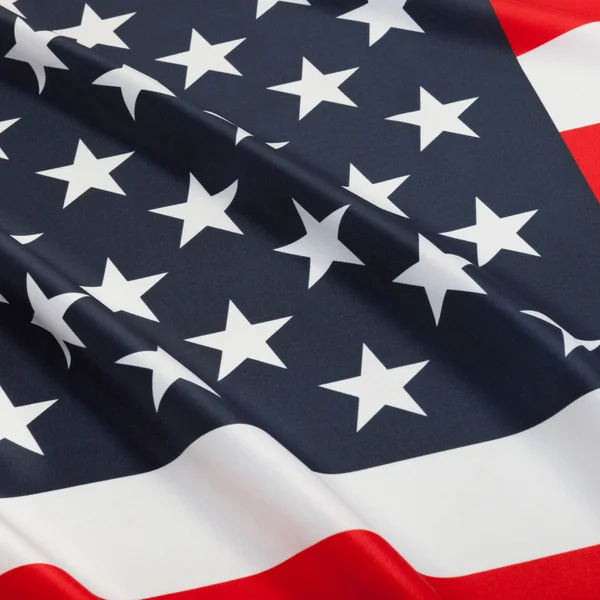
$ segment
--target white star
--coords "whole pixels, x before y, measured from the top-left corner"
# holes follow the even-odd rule
[[[182,220],[183,224],[180,244],[181,248],[207,227],[210,227],[242,235],[242,232],[226,213],[234,198],[237,191],[238,182],[236,181],[225,189],[215,195],[211,196],[191,173],[187,202],[149,210],[154,213]]]
[[[224,42],[212,45],[194,29],[192,30],[190,46],[188,51],[155,59],[159,61],[179,65],[186,67],[185,89],[187,89],[205,74],[210,71],[214,71],[222,73],[241,76],[241,74],[225,57],[243,42],[245,38]]]
[[[11,236],[9,236],[22,245],[26,245],[33,242],[39,238],[44,234],[42,233],[36,233],[38,234],[15,235],[11,234]],[[1,295],[0,296],[0,303],[4,303],[8,304],[8,300]]]
[[[135,114],[136,104],[139,94],[143,91],[148,91],[171,96],[175,96],[171,91],[158,81],[143,73],[124,64],[122,67],[107,72],[102,75],[92,83],[95,85],[120,88],[124,102],[133,119],[135,120]]]
[[[535,256],[540,255],[518,235],[518,232],[538,210],[533,210],[505,217],[499,217],[477,197],[476,200],[476,224],[474,225],[440,234],[453,238],[477,244],[478,265],[483,266],[493,258],[503,249]]]
[[[487,294],[463,269],[469,262],[460,256],[444,253],[419,233],[419,261],[394,279],[393,282],[424,288],[437,325],[440,317],[445,296],[449,290]]]
[[[529,315],[552,325],[561,331],[563,338],[565,357],[571,352],[578,347],[584,347],[589,351],[593,351],[600,346],[600,340],[584,340],[576,338],[559,325],[554,321],[545,315],[539,312],[530,310],[521,310],[522,313]]]
[[[339,229],[342,217],[349,205],[337,209],[320,222],[316,219],[294,200],[294,204],[305,228],[306,234],[296,241],[283,247],[275,249],[275,251],[297,256],[306,257],[310,259],[308,288],[312,287],[328,270],[334,262],[340,262],[359,265],[364,265],[339,239]]]
[[[338,16],[338,18],[369,24],[369,45],[372,45],[380,39],[392,28],[394,28],[423,33],[421,28],[406,12],[404,7],[407,0],[367,0],[367,3],[362,6],[342,15]]]
[[[23,245],[25,245],[31,243],[36,240],[44,234],[42,233],[37,233],[37,234],[15,235],[11,235],[11,237]]]
[[[238,126],[236,126],[236,135],[234,144],[237,145],[244,139],[248,138],[249,137],[253,137],[253,134],[252,134]]]
[[[222,116],[212,111],[204,110],[205,113],[209,114],[218,118],[236,127],[235,145],[237,145],[244,139],[248,137],[253,137],[253,134],[252,134],[238,126],[236,124]]]
[[[158,411],[161,402],[164,395],[170,386],[176,381],[180,379],[190,382],[218,396],[220,396],[213,389],[191,371],[159,347],[154,351],[143,351],[131,354],[116,361],[116,363],[126,365],[147,369],[152,371],[152,390],[155,409]]]
[[[13,5],[19,0],[0,0],[0,7],[2,7],[11,12],[23,18],[24,19],[26,18],[20,10]]]
[[[327,102],[356,107],[355,103],[339,89],[339,86],[358,70],[358,67],[347,70],[324,74],[305,58],[303,58],[301,79],[296,81],[267,88],[271,90],[300,96],[299,119],[303,118],[322,102]]]
[[[37,233],[39,234],[21,235],[11,235],[10,237],[21,244],[26,245],[34,241],[43,235],[43,233]],[[4,296],[0,295],[0,303],[10,304]]]
[[[48,299],[31,276],[27,274],[26,284],[29,301],[34,312],[32,323],[46,330],[53,335],[64,353],[68,368],[71,363],[71,355],[66,343],[85,348],[84,344],[67,324],[64,319],[64,315],[74,302],[87,296],[82,293],[67,293],[58,295]]]
[[[56,33],[48,31],[35,31],[28,26],[22,19],[16,18],[14,28],[15,44],[5,56],[10,59],[26,63],[30,65],[37,79],[39,91],[40,95],[44,88],[46,80],[46,75],[45,68],[52,68],[68,70],[68,67],[60,61],[48,46],[49,42],[57,36]]]
[[[0,134],[7,130],[7,129],[19,120],[19,118],[13,118],[15,119],[3,120],[5,121],[0,121]],[[2,149],[0,147],[0,159],[8,159],[8,157]]]
[[[80,25],[58,30],[54,30],[56,34],[74,39],[80,44],[88,48],[92,48],[99,44],[119,48],[128,49],[128,47],[114,31],[132,17],[136,13],[130,13],[104,19],[100,18],[94,10],[87,4],[85,4]]]
[[[228,313],[225,330],[216,333],[190,338],[185,341],[222,351],[218,380],[222,379],[234,370],[246,360],[250,359],[279,367],[287,368],[266,342],[271,337],[292,318],[286,317],[258,323],[251,324],[233,302],[229,301]]]
[[[107,258],[102,285],[89,287],[81,285],[82,289],[102,303],[113,312],[123,311],[149,320],[158,321],[158,319],[142,299],[142,296],[161,280],[167,273],[160,274],[129,280],[124,277],[111,260]]]
[[[276,150],[280,149],[286,146],[289,142],[290,141],[286,141],[282,142],[266,142],[266,145]]]
[[[31,423],[57,401],[56,399],[15,407],[10,400],[4,391],[0,386],[0,440],[8,440],[26,449],[43,456],[43,452],[27,426]]]
[[[459,119],[460,115],[478,99],[472,98],[444,104],[441,103],[421,86],[420,91],[420,110],[399,114],[386,119],[420,126],[420,149],[423,150],[440,135],[444,132],[479,138],[480,137]]]
[[[254,135],[238,126],[234,123],[228,119],[212,111],[204,110],[204,112],[220,119],[236,127],[235,144],[236,146],[243,140],[249,137],[254,137]],[[266,145],[272,148],[277,150],[282,148],[290,142],[286,141],[284,142],[266,142]]]
[[[394,178],[376,183],[372,182],[368,179],[354,166],[350,163],[349,180],[349,184],[343,188],[381,209],[406,218],[408,216],[396,206],[389,198],[409,176],[403,176]]]
[[[37,174],[56,179],[67,181],[68,185],[63,207],[64,209],[91,188],[110,192],[120,195],[125,195],[125,193],[116,182],[110,174],[115,169],[131,156],[133,152],[116,155],[98,159],[93,154],[87,147],[82,140],[79,140],[73,164],[65,166],[37,172]]]
[[[306,0],[258,0],[257,3],[256,17],[257,19],[265,13],[272,8],[279,2],[284,2],[292,4],[305,5],[310,6],[309,2]]]
[[[387,369],[367,346],[363,343],[361,374],[358,376],[321,385],[320,387],[359,398],[358,399],[357,432],[365,425],[384,407],[388,406],[425,416],[427,416],[404,388],[408,383],[415,376],[427,365],[427,361]]]

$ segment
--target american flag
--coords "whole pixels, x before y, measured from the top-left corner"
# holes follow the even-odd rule
[[[597,600],[600,587],[600,207],[600,2],[590,0],[0,0],[0,600],[308,600]]]

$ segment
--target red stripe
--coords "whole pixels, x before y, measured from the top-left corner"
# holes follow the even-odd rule
[[[39,564],[33,564],[12,570],[0,576],[0,598],[14,600],[98,600],[98,597],[90,593],[71,577],[59,569],[49,565]]]
[[[335,535],[311,547],[272,569],[250,577],[209,587],[164,597],[160,600],[238,600],[242,598],[266,600],[363,600],[367,599],[388,600],[440,600],[434,590],[397,553],[390,545],[377,535],[364,531],[352,531]]]
[[[194,590],[161,596],[160,600],[307,600],[331,600],[335,599],[354,600],[376,599],[381,600],[441,600],[430,585],[407,564],[386,541],[374,534],[364,531],[349,531],[331,537],[302,552],[274,568],[250,577]],[[13,570],[0,577],[0,598],[10,600],[99,600],[61,570],[47,565],[31,565]],[[199,571],[204,567],[198,564]]]
[[[576,161],[579,167],[596,197],[600,202],[600,124],[575,129],[561,132],[562,137]],[[598,596],[600,599],[600,590]]]
[[[464,577],[448,579],[429,579],[444,600],[598,600],[600,596],[600,545],[584,549]]]
[[[450,578],[421,577],[381,538],[369,532],[353,531],[336,535],[302,552],[274,568],[253,576],[204,588],[162,596],[159,600],[307,600],[330,600],[334,599],[355,600],[503,600],[597,600],[600,596],[600,546],[593,547],[464,577]],[[63,571],[47,565],[31,565],[16,569],[0,577],[0,598],[14,600],[98,600]]]
[[[490,0],[514,52],[518,56],[547,42],[558,36],[584,24],[600,20],[600,0]]]

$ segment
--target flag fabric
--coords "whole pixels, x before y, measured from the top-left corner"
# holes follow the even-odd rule
[[[491,0],[502,25],[523,69],[580,167],[596,196],[600,196],[600,87],[598,83],[600,68],[594,58],[600,50],[600,4],[594,0],[530,0],[523,2],[512,0]]]
[[[600,308],[600,192],[600,9],[592,0],[0,0],[0,600],[333,600],[597,600],[600,587]]]

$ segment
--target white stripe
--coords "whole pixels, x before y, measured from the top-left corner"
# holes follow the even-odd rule
[[[368,528],[384,536],[419,572],[436,576],[456,576],[508,565],[600,543],[600,390],[587,394],[541,425],[511,437],[351,473],[321,476],[311,472],[267,434],[249,425],[234,425],[218,429],[201,438],[171,464],[151,473],[31,496],[0,500],[0,572],[31,562],[48,562],[65,570],[94,593],[111,600],[134,599],[203,586],[256,573],[273,566],[326,537],[348,529]]]
[[[519,63],[536,91],[559,131],[564,131],[593,124],[600,123],[600,21],[580,26],[518,57]]]
[[[416,570],[424,574],[441,577],[459,576],[496,568],[594,545],[600,544],[600,389],[582,397],[546,422],[524,432],[501,439],[344,475],[328,477],[329,483],[337,493],[351,500],[349,504],[367,520],[371,529],[385,537]]]
[[[63,569],[96,595],[112,600],[146,598],[217,583],[254,574],[272,567],[300,551],[329,536],[362,525],[312,472],[266,433],[248,425],[233,425],[215,430],[200,438],[172,463],[154,472],[30,496],[0,500],[0,573],[27,563],[46,562]]]

